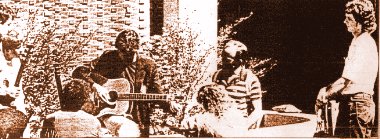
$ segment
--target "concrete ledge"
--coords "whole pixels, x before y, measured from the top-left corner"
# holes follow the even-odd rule
[[[273,114],[287,116],[306,118],[310,120],[305,122],[299,123],[289,124],[277,126],[258,128],[260,129],[250,130],[250,135],[253,135],[250,137],[306,137],[308,138],[313,137],[316,127],[316,115],[311,114],[297,113],[280,113],[273,111],[264,111],[265,114]]]

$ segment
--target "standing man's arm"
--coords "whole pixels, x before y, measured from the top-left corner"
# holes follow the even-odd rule
[[[346,88],[347,86],[351,81],[349,79],[342,77],[341,77],[333,83],[327,86],[326,89],[328,97],[332,96],[336,94]]]

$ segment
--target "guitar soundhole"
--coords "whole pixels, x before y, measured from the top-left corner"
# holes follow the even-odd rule
[[[115,91],[111,91],[109,92],[110,98],[110,102],[115,102],[118,98],[118,93]]]

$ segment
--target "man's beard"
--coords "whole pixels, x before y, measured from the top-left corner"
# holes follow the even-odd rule
[[[223,69],[234,69],[235,65],[234,67],[234,64],[230,63],[224,63],[223,65]]]
[[[125,61],[129,63],[133,62],[134,54],[136,53],[129,51],[120,51],[122,55],[121,54],[121,58]]]

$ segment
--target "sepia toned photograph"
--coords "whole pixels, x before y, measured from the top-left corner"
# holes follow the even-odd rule
[[[378,138],[379,116],[379,7],[378,0],[197,0],[0,0],[0,139],[27,138],[227,138]]]

